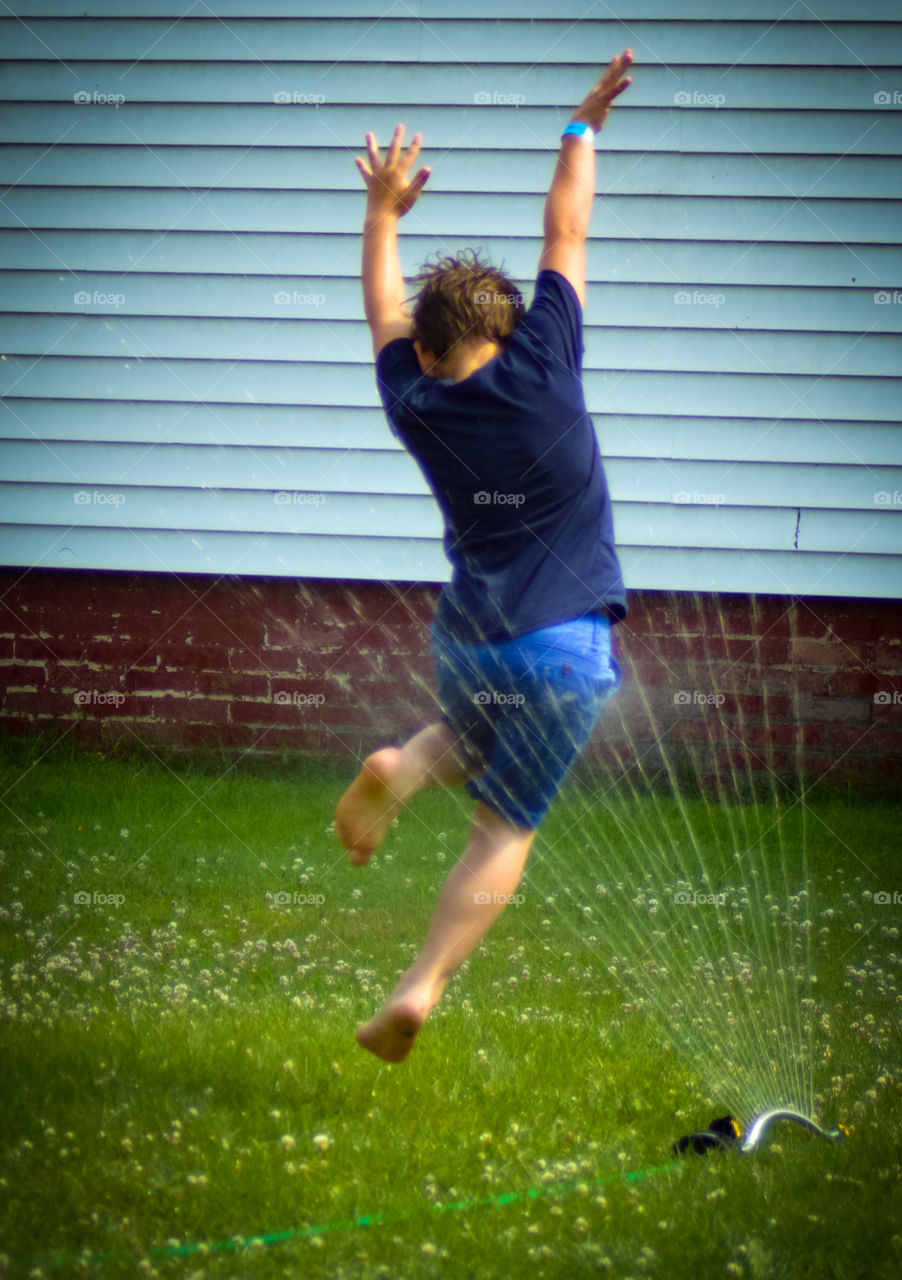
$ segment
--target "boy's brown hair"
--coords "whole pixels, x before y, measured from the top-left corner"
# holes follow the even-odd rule
[[[413,281],[417,291],[412,317],[412,338],[441,362],[458,344],[480,339],[498,342],[503,346],[527,313],[523,297],[512,281],[497,268],[481,260],[477,251],[465,250],[456,256],[439,257],[434,263],[425,263]]]

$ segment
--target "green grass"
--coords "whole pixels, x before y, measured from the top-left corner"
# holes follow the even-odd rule
[[[5,744],[1,763],[2,937],[3,1254],[9,1274],[52,1276],[320,1277],[723,1276],[872,1278],[900,1274],[898,905],[874,905],[874,892],[898,892],[898,809],[831,802],[739,809],[570,789],[547,820],[523,885],[524,902],[509,909],[453,983],[407,1064],[389,1068],[357,1048],[352,1029],[373,1012],[421,941],[440,881],[465,839],[469,801],[449,794],[420,796],[364,872],[348,866],[330,830],[335,802],[351,772],[299,760],[273,768],[91,756],[46,744]],[[778,1050],[749,1024],[795,1034],[811,1025],[810,1083],[818,1117],[852,1125],[852,1139],[834,1147],[785,1124],[755,1156],[723,1154],[671,1164],[670,1142],[742,1102],[741,1070],[759,1043],[773,1049],[777,1081],[785,1066]],[[727,907],[673,906],[674,887],[723,889]],[[697,955],[714,956],[711,971],[692,969]],[[741,992],[731,964],[752,975]],[[301,895],[281,907],[274,894]]]

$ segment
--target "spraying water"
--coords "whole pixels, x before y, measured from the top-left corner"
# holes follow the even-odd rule
[[[640,1018],[658,1028],[662,1044],[677,1053],[711,1097],[748,1122],[779,1110],[791,1111],[814,1123],[819,1119],[816,1076],[827,1061],[812,944],[818,902],[808,862],[808,817],[802,773],[787,779],[770,732],[767,671],[759,664],[754,674],[764,702],[764,731],[752,739],[741,693],[750,678],[748,661],[730,677],[714,654],[726,641],[725,618],[708,606],[711,654],[695,666],[698,685],[723,695],[695,725],[695,740],[688,743],[672,734],[680,718],[642,682],[626,635],[619,650],[626,677],[624,693],[639,710],[618,724],[626,752],[605,751],[605,720],[619,718],[616,697],[604,714],[574,784],[564,789],[532,852],[523,890],[546,885],[545,908],[595,960],[586,984],[600,995],[620,993],[620,1024]],[[414,672],[408,694],[399,701],[396,721],[402,728],[424,722],[424,704],[435,696],[428,678]],[[371,621],[371,659],[375,675],[380,643],[392,644],[384,625]],[[472,812],[472,800],[455,790],[462,833]],[[604,1040],[607,1029],[588,1014],[586,1028]],[[730,745],[729,761],[720,750],[725,739]]]

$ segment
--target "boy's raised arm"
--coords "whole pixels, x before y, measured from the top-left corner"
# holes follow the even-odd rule
[[[390,340],[410,336],[411,322],[404,305],[405,292],[397,241],[397,222],[416,202],[431,171],[424,166],[411,181],[409,173],[419,152],[422,139],[420,134],[415,135],[408,150],[402,154],[404,126],[399,124],[396,128],[384,160],[380,156],[375,134],[366,134],[368,163],[358,157],[355,161],[367,187],[367,201],[363,235],[362,275],[365,314],[372,333],[375,356]]]
[[[562,138],[558,161],[546,201],[544,216],[544,246],[538,270],[552,269],[567,277],[584,304],[586,288],[586,241],[594,192],[595,165],[594,136],[603,127],[614,101],[631,83],[631,78],[625,74],[632,63],[632,51],[626,50],[623,54],[612,59],[604,74],[573,114],[571,124],[581,123],[590,127],[583,135],[565,133]]]

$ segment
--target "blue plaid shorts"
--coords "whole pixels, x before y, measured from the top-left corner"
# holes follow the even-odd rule
[[[621,670],[611,654],[610,619],[599,613],[544,628],[498,644],[464,645],[452,641],[435,621],[432,626],[433,651],[444,720],[459,734],[470,753],[485,763],[485,772],[467,783],[467,791],[516,826],[530,830],[537,829],[574,761],[587,742],[603,706],[622,683]]]

